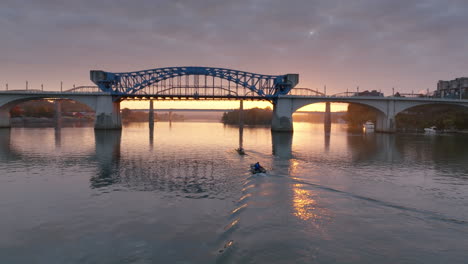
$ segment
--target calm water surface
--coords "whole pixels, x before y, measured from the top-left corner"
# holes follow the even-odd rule
[[[152,134],[147,124],[133,124],[125,126],[122,132],[96,132],[91,128],[16,128],[0,130],[0,263],[316,263],[468,263],[468,136],[456,135],[425,136],[421,135],[351,134],[339,126],[333,126],[330,135],[324,135],[323,126],[296,122],[294,135],[272,134],[268,128],[245,128],[243,142],[248,156],[239,156],[234,150],[239,144],[238,129],[215,123],[187,123],[157,123]],[[269,170],[268,175],[252,176],[248,171],[249,164],[259,161]]]

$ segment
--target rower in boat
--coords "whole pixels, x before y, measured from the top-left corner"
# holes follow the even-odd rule
[[[262,173],[266,173],[266,169],[262,167],[259,163],[259,162],[256,163],[251,165],[251,171],[253,174]]]

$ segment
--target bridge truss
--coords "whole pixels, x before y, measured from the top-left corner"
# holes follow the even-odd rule
[[[141,71],[116,73],[101,71],[90,71],[91,80],[103,91],[120,97],[143,96],[168,97],[219,98],[260,98],[267,99],[287,94],[295,87],[298,82],[298,74],[272,75],[266,75],[247,72],[229,69],[206,67],[168,67]]]

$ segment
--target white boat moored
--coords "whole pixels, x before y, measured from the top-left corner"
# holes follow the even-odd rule
[[[375,127],[373,122],[369,121],[367,121],[363,126],[364,132],[373,132]]]
[[[434,134],[438,131],[435,129],[438,129],[434,126],[429,127],[431,128],[424,128],[425,133],[428,134]]]

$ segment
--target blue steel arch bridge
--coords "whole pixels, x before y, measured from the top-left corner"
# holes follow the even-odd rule
[[[110,93],[117,101],[121,98],[156,97],[167,98],[188,97],[196,99],[264,99],[271,100],[281,95],[286,95],[297,85],[299,78],[299,74],[270,75],[260,74],[224,68],[206,67],[169,67],[138,71],[113,73],[99,70],[92,70],[90,73],[91,80],[104,92]]]

